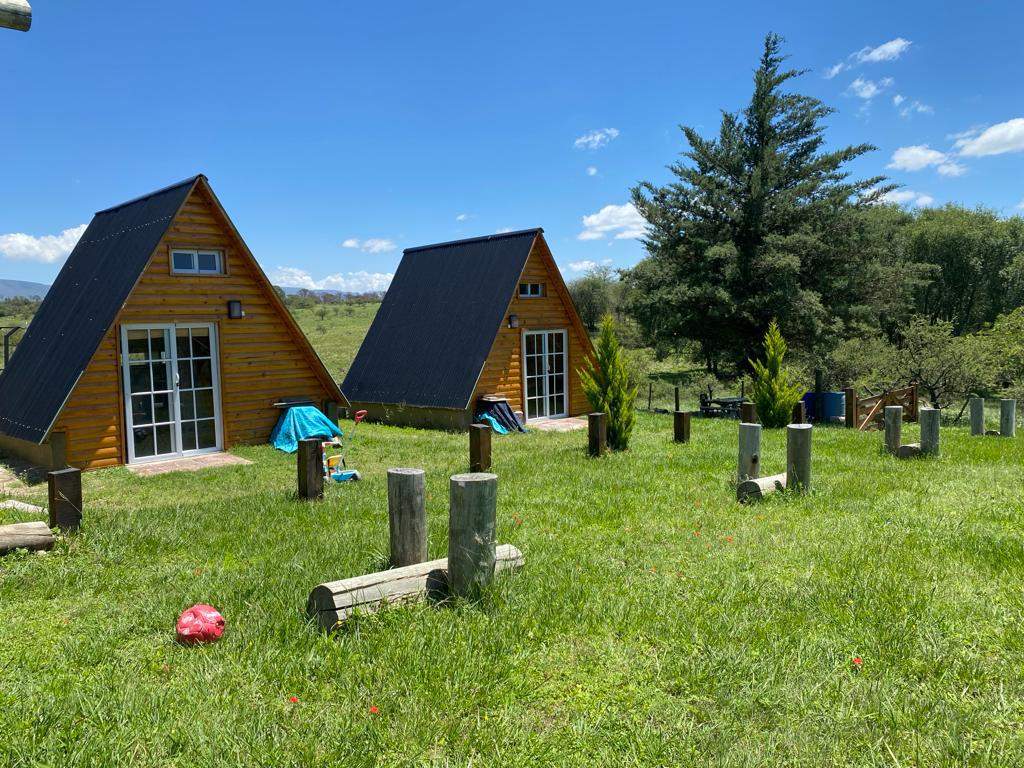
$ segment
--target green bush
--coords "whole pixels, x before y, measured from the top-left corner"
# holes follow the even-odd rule
[[[634,409],[638,388],[631,380],[630,367],[616,334],[616,324],[614,318],[609,314],[603,317],[598,338],[595,347],[595,359],[587,358],[582,369],[578,371],[585,394],[595,412],[602,411],[608,416],[608,443],[612,450],[627,450],[635,418]]]
[[[799,383],[792,382],[789,372],[783,368],[783,361],[788,349],[777,324],[773,319],[764,337],[765,361],[750,361],[754,371],[752,386],[752,399],[756,406],[758,415],[763,426],[767,428],[781,428],[790,423],[794,406],[802,398],[803,388]]]

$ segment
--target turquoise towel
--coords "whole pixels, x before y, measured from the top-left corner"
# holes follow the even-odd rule
[[[328,441],[332,436],[342,436],[342,431],[323,414],[320,410],[313,406],[293,406],[283,412],[270,437],[270,442],[275,447],[287,453],[293,453],[297,451],[299,439],[318,437]]]

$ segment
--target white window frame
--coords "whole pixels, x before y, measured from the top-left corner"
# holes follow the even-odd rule
[[[519,298],[540,298],[544,296],[544,283],[524,282],[519,283]],[[525,286],[526,292],[522,291]],[[532,290],[536,288],[536,292]]]
[[[170,249],[170,265],[172,274],[185,274],[206,276],[225,275],[224,260],[224,255],[223,251],[216,249],[205,249],[173,248]],[[200,254],[207,255],[214,255],[217,263],[217,269],[214,271],[199,269],[199,263],[198,259]],[[192,256],[192,267],[188,269],[180,269],[176,267],[174,259],[176,254],[188,254]]]

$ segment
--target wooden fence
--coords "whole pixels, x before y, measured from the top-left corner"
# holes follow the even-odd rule
[[[856,428],[862,431],[873,426],[877,428],[881,424],[886,406],[902,406],[904,420],[914,422],[918,421],[918,386],[914,384],[908,387],[892,390],[864,398],[858,398],[855,389],[849,388],[845,390],[846,424],[848,428]]]

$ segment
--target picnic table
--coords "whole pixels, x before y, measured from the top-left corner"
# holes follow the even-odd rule
[[[702,416],[711,417],[740,418],[741,405],[748,400],[743,396],[731,396],[715,398],[710,395],[701,394],[700,399],[700,411]]]

